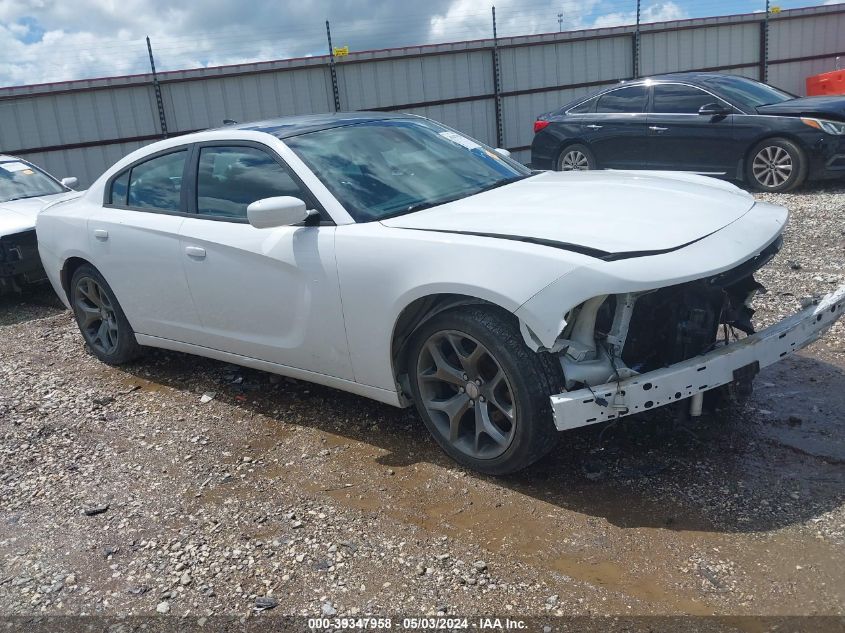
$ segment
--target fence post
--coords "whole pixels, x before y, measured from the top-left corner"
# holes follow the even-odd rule
[[[636,26],[633,38],[633,78],[639,78],[641,70],[640,67],[640,48],[641,44],[640,29],[641,7],[641,0],[637,0],[636,13]]]
[[[765,83],[768,81],[769,29],[770,0],[766,0],[765,15],[764,19],[760,24],[760,59],[759,80]]]
[[[331,37],[330,24],[328,20],[326,20],[326,27],[329,55],[329,65],[334,101],[334,106],[335,112],[339,112],[341,109],[335,61]]]
[[[149,36],[147,36],[146,41],[153,81],[154,90],[158,111],[162,135],[163,139],[168,137],[168,133],[165,113],[160,85],[157,76],[151,44]]]
[[[504,133],[502,115],[502,107],[501,86],[500,65],[497,35],[497,30],[495,6],[492,6],[493,35],[493,49],[492,53],[493,59],[493,70],[495,105],[496,133],[496,139],[497,147],[504,148]]]

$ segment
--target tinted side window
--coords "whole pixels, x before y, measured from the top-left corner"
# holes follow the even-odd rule
[[[249,147],[202,147],[200,154],[197,179],[197,209],[199,214],[218,217],[247,219],[247,205],[260,199],[279,196],[291,196],[307,200],[306,194],[295,181],[289,172],[264,151]]]
[[[639,113],[644,112],[647,98],[646,88],[643,86],[630,86],[632,87],[621,88],[604,94],[598,97],[596,112],[601,113]]]
[[[670,85],[656,85],[653,89],[653,103],[652,112],[657,113],[697,114],[701,106],[719,101],[715,97],[699,89],[688,86],[668,84]]]
[[[110,203],[121,206],[125,206],[127,202],[127,193],[129,181],[129,170],[126,170],[115,179],[112,183],[110,198]]]
[[[183,150],[157,157],[133,167],[130,174],[127,201],[128,206],[143,209],[151,209],[176,212],[180,211],[181,184],[184,165],[187,155],[187,150]]]
[[[575,107],[568,110],[568,113],[572,114],[576,114],[587,113],[592,112],[594,107],[596,103],[596,98],[587,100],[583,103],[578,105]]]

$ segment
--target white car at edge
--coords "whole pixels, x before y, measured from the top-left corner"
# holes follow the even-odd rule
[[[692,415],[700,414],[704,393],[747,382],[760,368],[813,341],[842,314],[845,286],[799,314],[754,334],[749,301],[760,288],[752,274],[777,252],[788,213],[724,182],[680,173],[612,172],[533,173],[504,154],[430,120],[406,115],[356,113],[294,117],[222,128],[164,140],[130,154],[102,175],[80,199],[54,204],[37,217],[38,247],[52,285],[75,315],[88,346],[101,361],[114,364],[131,361],[144,345],[188,352],[328,385],[401,407],[413,404],[443,450],[464,465],[498,475],[525,467],[552,449],[558,432],[684,400]]]
[[[69,197],[77,182],[76,178],[65,178],[59,181],[28,161],[12,156],[0,154],[0,294],[12,291],[20,291],[22,287],[46,279],[37,252],[35,227],[38,211],[52,202]]]

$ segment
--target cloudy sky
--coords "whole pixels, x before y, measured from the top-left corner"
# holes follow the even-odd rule
[[[322,54],[326,52],[325,19],[331,20],[334,45],[359,50],[490,37],[491,33],[490,5],[496,5],[500,36],[558,31],[558,14],[563,13],[563,31],[633,23],[637,0],[494,0],[486,3],[475,0],[297,0],[200,0],[179,3],[163,0],[0,0],[0,86],[18,85],[144,72],[148,70],[145,35],[152,39],[158,69],[168,70]],[[642,0],[643,22],[732,13],[745,13],[763,10],[765,0]],[[823,0],[771,0],[782,8],[821,4]],[[827,0],[829,5],[843,0]]]

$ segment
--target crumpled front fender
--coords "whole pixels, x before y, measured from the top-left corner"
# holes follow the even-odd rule
[[[525,338],[531,347],[552,349],[566,323],[565,317],[570,310],[592,297],[652,290],[712,276],[732,269],[759,254],[776,239],[784,229],[788,219],[788,210],[779,206],[758,202],[749,212],[728,226],[684,248],[664,254],[636,257],[615,261],[605,261],[598,259],[567,272],[533,296],[516,310],[516,315],[533,336]]]

